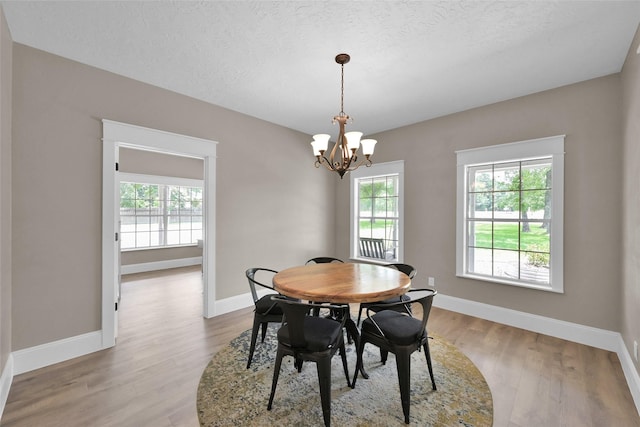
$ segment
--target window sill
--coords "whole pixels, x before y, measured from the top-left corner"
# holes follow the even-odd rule
[[[526,288],[531,289],[562,294],[564,292],[562,288],[555,288],[550,285],[540,284],[530,282],[526,282],[514,280],[502,279],[498,278],[479,275],[469,274],[456,274],[456,276],[462,278],[482,281],[499,284]]]
[[[121,252],[125,252],[146,251],[150,250],[167,249],[181,248],[190,247],[198,247],[198,245],[194,243],[194,244],[177,245],[163,246],[146,247],[136,248],[131,248],[121,249]]]

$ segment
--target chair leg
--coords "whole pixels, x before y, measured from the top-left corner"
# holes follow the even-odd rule
[[[345,332],[347,340],[348,343],[351,344],[353,343],[353,339],[349,330],[345,328],[344,332]]]
[[[432,384],[432,388],[433,390],[437,390],[433,372],[432,362],[430,354],[430,350],[428,342],[428,337],[427,340],[423,346],[424,351]]]
[[[311,309],[312,316],[318,317],[320,314],[320,309],[319,307],[315,307]],[[321,302],[313,302],[311,303],[322,304],[322,302]]]
[[[261,325],[261,342],[264,342],[266,335],[268,324],[268,322],[263,322]]]
[[[410,414],[410,380],[411,358],[411,352],[399,350],[395,353],[396,357],[396,361],[402,405],[406,425],[409,424]]]
[[[269,410],[271,410],[279,376],[281,365],[282,360],[284,353],[279,344],[278,348],[275,361],[273,378],[271,391],[267,408]]]
[[[317,361],[317,369],[322,409],[323,413],[324,423],[326,427],[330,427],[331,417],[331,357],[326,357]]]
[[[260,328],[260,323],[257,317],[254,316],[253,328],[252,331],[250,347],[248,360],[246,368],[249,369],[251,363],[255,348],[257,339],[258,332],[259,326]]]
[[[344,341],[341,341],[339,350],[341,357],[344,370],[347,382],[347,384],[350,388],[351,385],[348,370],[347,360],[346,356],[346,352],[345,348]]]
[[[380,347],[381,363],[385,366],[388,358],[388,351],[384,350],[381,348]]]

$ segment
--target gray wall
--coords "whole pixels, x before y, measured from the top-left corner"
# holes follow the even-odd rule
[[[203,249],[196,246],[179,246],[181,247],[169,248],[158,248],[139,250],[129,250],[121,252],[121,265],[125,266],[148,263],[199,257],[203,256]]]
[[[640,44],[640,29],[636,34],[622,72],[623,106],[623,169],[624,173],[623,196],[623,269],[622,292],[620,304],[621,320],[621,332],[629,353],[633,356],[633,341],[640,343],[640,192],[640,133],[640,55],[635,53]],[[640,373],[640,364],[634,360],[636,368]]]
[[[12,350],[11,343],[11,327],[12,309],[11,286],[12,235],[11,226],[11,199],[12,195],[11,182],[11,145],[12,90],[11,86],[12,72],[12,52],[13,46],[11,38],[2,8],[0,8],[0,374],[4,369],[5,365]]]
[[[426,285],[428,276],[435,277],[437,287],[442,294],[613,331],[620,331],[621,229],[621,193],[622,175],[620,165],[622,160],[621,75],[617,74],[463,112],[378,134],[374,162],[405,159],[405,262],[416,265],[418,285]],[[565,152],[564,295],[455,277],[456,150],[520,141],[566,133]],[[348,185],[341,185],[338,200],[338,248],[348,248]]]
[[[149,175],[168,176],[202,180],[204,177],[204,163],[202,159],[172,155],[148,151],[126,148],[119,149],[119,170],[122,172],[144,174]]]
[[[316,255],[348,256],[348,182],[314,168],[306,135],[33,49],[11,43],[3,20],[0,24],[0,160],[1,164],[0,245],[0,354],[3,365],[9,352],[100,329],[101,118],[110,119],[218,141],[217,244],[217,291],[219,299],[246,292],[243,270],[253,265],[282,269]],[[426,276],[434,276],[441,293],[609,330],[621,331],[629,348],[639,333],[640,222],[638,185],[640,88],[636,38],[622,73],[463,112],[379,134],[374,162],[405,159],[406,187],[406,260],[419,268],[419,284],[426,284]],[[565,293],[560,295],[455,277],[455,150],[510,142],[566,133],[565,204]],[[13,194],[13,224],[7,217],[7,202]],[[13,62],[13,88],[6,82]],[[6,164],[13,147],[13,164]],[[5,241],[13,234],[13,248]],[[13,262],[13,271],[7,271],[7,262]],[[79,203],[84,215],[76,215]]]
[[[125,148],[120,148],[119,153],[119,170],[123,172],[149,175],[177,177],[204,180],[204,163],[202,159],[198,159],[140,150]],[[123,251],[121,255],[121,265],[127,265],[155,262],[186,258],[201,257],[203,253],[203,249],[196,246],[185,246],[174,248],[158,248],[139,250],[131,250]]]
[[[314,168],[309,136],[253,118],[18,44],[13,45],[13,232],[16,237],[13,246],[13,351],[101,329],[101,118],[218,141],[217,177],[216,276],[218,299],[245,293],[248,289],[244,272],[248,267],[263,266],[278,269],[300,264],[313,255],[335,252],[333,233],[335,208],[333,189],[335,177]]]

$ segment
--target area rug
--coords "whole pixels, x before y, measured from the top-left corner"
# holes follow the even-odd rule
[[[250,370],[246,368],[251,331],[247,330],[214,356],[202,374],[197,393],[197,412],[202,427],[225,426],[324,426],[323,422],[316,367],[314,362],[305,362],[301,374],[294,367],[292,357],[284,357],[272,410],[267,411],[277,345],[276,328],[270,327],[264,343],[258,342]],[[453,345],[434,334],[430,344],[437,391],[432,390],[424,352],[414,352],[411,362],[411,424],[417,426],[463,426],[492,427],[493,413],[492,396],[485,379],[472,362]],[[358,378],[355,389],[348,387],[339,355],[335,355],[332,362],[331,423],[337,426],[380,426],[405,425],[401,404],[395,358],[390,353],[386,365],[382,365],[378,348],[367,343],[363,360],[370,379]],[[347,345],[348,365],[351,377],[356,364],[355,345]]]

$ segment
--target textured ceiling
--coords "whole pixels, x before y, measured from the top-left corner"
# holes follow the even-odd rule
[[[338,52],[350,53],[352,61],[345,66],[345,112],[355,119],[348,127],[368,134],[620,71],[640,20],[640,1],[624,2],[528,1],[363,2],[315,1],[144,1],[87,1],[63,2],[1,1],[14,41],[307,133],[337,133],[337,126],[331,126],[331,118],[340,111],[340,68],[333,59]]]

